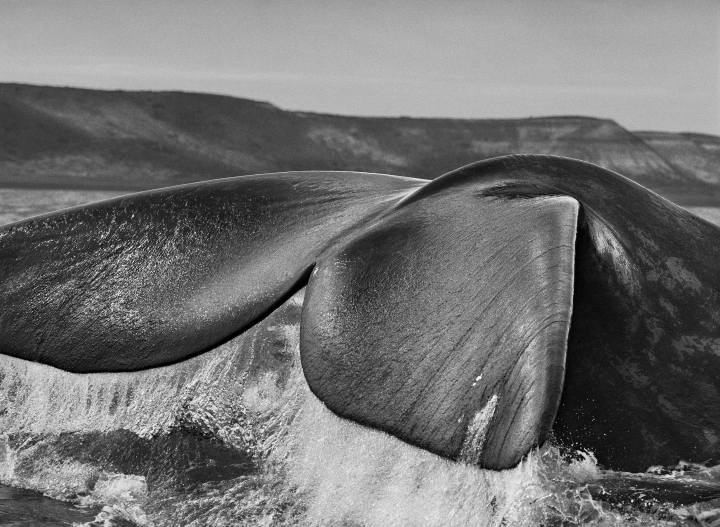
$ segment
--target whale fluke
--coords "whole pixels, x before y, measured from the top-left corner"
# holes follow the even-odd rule
[[[77,372],[137,370],[175,362],[202,352],[253,326],[296,290],[307,285],[301,319],[300,352],[304,374],[312,391],[334,412],[448,458],[495,469],[509,468],[550,434],[566,445],[592,450],[603,465],[628,471],[689,461],[720,460],[720,230],[620,175],[582,161],[546,156],[506,156],[469,165],[431,181],[363,173],[301,172],[239,177],[142,193],[26,220],[0,228],[0,352]]]
[[[572,197],[581,204],[576,241],[573,310],[568,346],[564,388],[552,431],[557,441],[572,447],[590,449],[606,467],[641,472],[653,465],[675,465],[681,460],[720,463],[720,260],[720,228],[675,205],[629,179],[586,162],[548,156],[510,156],[472,164],[437,179],[415,192],[411,197],[423,196],[444,189],[474,189],[477,193],[517,199],[559,194]]]
[[[134,194],[18,222],[0,228],[0,353],[36,361],[78,373],[138,370],[182,360],[216,345],[253,324],[302,286],[320,251],[335,237],[352,231],[424,182],[408,178],[362,173],[303,172],[231,178]]]
[[[513,467],[532,446],[544,440],[552,425],[562,393],[567,340],[572,306],[574,251],[578,203],[569,197],[545,197],[530,199],[501,199],[479,195],[472,190],[456,192],[440,191],[399,207],[374,226],[317,264],[307,287],[301,327],[301,353],[303,369],[311,389],[335,413],[385,431],[438,454],[496,469]]]

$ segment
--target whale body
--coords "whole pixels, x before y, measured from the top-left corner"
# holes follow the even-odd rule
[[[79,373],[141,370],[177,362],[209,350],[255,326],[298,290],[307,287],[301,315],[300,353],[304,375],[312,392],[337,415],[385,432],[438,455],[492,469],[510,468],[550,436],[565,445],[592,450],[603,465],[630,471],[683,460],[720,462],[720,229],[620,175],[585,162],[549,156],[506,156],[466,166],[431,181],[377,174],[338,172],[296,172],[236,177],[134,194],[21,221],[0,228],[0,353]]]

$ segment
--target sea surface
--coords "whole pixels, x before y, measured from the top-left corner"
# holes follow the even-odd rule
[[[310,392],[302,376],[298,358],[299,316],[303,295],[302,290],[255,328],[210,352],[175,365],[134,373],[76,375],[20,359],[0,357],[0,525],[29,526],[172,526],[298,525],[317,526],[472,526],[659,525],[720,526],[720,467],[683,463],[673,467],[648,467],[648,472],[633,474],[603,470],[590,452],[570,452],[551,443],[531,453],[518,467],[499,473],[444,460],[389,436],[333,416]],[[0,224],[22,218],[121,194],[117,192],[0,189]],[[693,212],[720,225],[720,208],[691,208]]]

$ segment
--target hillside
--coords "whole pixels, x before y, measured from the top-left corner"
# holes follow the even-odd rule
[[[0,84],[0,186],[22,186],[142,189],[242,174],[290,170],[325,169],[370,171],[431,178],[475,160],[510,153],[541,153],[561,155],[587,160],[619,172],[669,197],[692,202],[720,202],[720,137],[652,132],[632,133],[610,120],[574,116],[519,119],[467,119],[367,118],[286,111],[263,102],[216,95],[176,92],[131,92]]]
[[[680,173],[690,178],[694,177],[713,185],[720,185],[720,137],[708,135],[687,133],[647,132],[635,132],[643,141],[654,149]]]

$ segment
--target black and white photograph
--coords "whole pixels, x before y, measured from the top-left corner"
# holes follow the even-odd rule
[[[611,526],[720,527],[720,0],[0,0],[0,527],[537,527]]]

